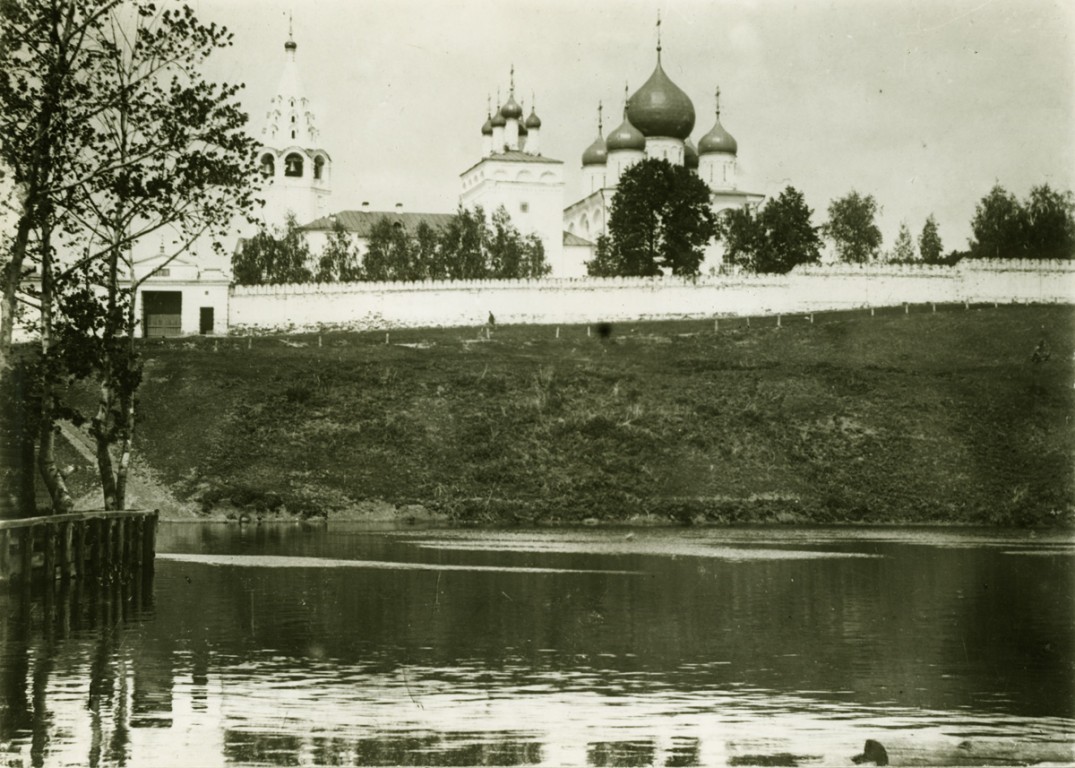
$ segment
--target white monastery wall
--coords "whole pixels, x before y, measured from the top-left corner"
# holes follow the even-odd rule
[[[483,325],[491,312],[499,323],[570,323],[799,313],[903,304],[970,302],[1027,303],[1075,303],[1075,262],[964,262],[954,267],[886,265],[842,265],[802,267],[784,276],[737,276],[570,279],[268,286],[233,287],[230,299],[229,326],[232,331],[314,330],[323,327],[370,328]]]

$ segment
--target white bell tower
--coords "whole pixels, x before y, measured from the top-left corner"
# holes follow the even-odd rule
[[[297,47],[289,24],[289,37],[284,46],[285,54],[284,68],[275,94],[270,103],[261,137],[262,143],[258,150],[259,168],[266,182],[261,195],[265,201],[261,219],[270,227],[282,226],[288,213],[293,213],[301,226],[327,213],[327,203],[331,190],[331,157],[320,145],[316,118],[300,79],[296,59]]]

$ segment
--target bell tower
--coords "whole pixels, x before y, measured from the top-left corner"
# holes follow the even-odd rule
[[[317,120],[300,78],[296,60],[297,48],[289,21],[289,37],[284,45],[285,57],[282,75],[267,112],[258,153],[259,169],[265,181],[262,195],[265,201],[261,217],[269,227],[282,226],[289,212],[294,214],[299,224],[306,224],[325,214],[331,189],[331,156],[320,146]]]

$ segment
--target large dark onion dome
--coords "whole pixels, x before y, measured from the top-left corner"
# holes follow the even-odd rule
[[[502,128],[506,126],[506,120],[499,110],[495,112],[490,121],[493,128],[501,127]]]
[[[684,166],[689,170],[697,170],[699,167],[699,154],[690,138],[687,138],[684,142]]]
[[[608,151],[605,140],[599,135],[595,141],[584,151],[582,158],[582,166],[601,165],[606,165]]]
[[[698,147],[699,154],[703,155],[713,153],[729,153],[733,155],[737,153],[737,142],[722,126],[718,115],[715,124],[711,130],[700,139]]]
[[[528,129],[541,129],[541,119],[537,116],[533,106],[531,112],[525,122],[525,127]]]
[[[647,82],[630,98],[628,112],[631,123],[646,137],[667,137],[679,139],[687,139],[693,129],[695,121],[695,112],[691,99],[665,75],[658,56],[657,66]]]
[[[606,141],[606,145],[609,152],[620,150],[633,150],[644,151],[646,146],[645,137],[639,129],[633,125],[629,116],[631,107],[629,102],[624,114],[624,119],[620,126],[611,132]]]
[[[500,108],[500,114],[506,119],[514,118],[515,119],[519,119],[522,115],[522,107],[515,101],[513,96],[509,94],[509,100]]]

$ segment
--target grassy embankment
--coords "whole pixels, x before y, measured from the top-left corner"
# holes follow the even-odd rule
[[[1005,524],[1071,524],[1075,517],[1073,307],[1009,307],[937,311],[916,306],[908,316],[901,310],[821,315],[812,326],[803,317],[757,320],[721,320],[717,333],[711,321],[623,324],[605,341],[579,327],[496,328],[490,341],[476,341],[478,329],[396,331],[387,345],[383,333],[292,337],[307,346],[291,348],[276,337],[180,340],[146,344],[147,372],[141,395],[138,449],[157,477],[208,512],[334,516],[371,500],[422,507],[467,521],[625,519],[644,514],[675,521],[934,522]],[[1029,358],[1044,332],[1052,349],[1051,360],[1036,366]]]

